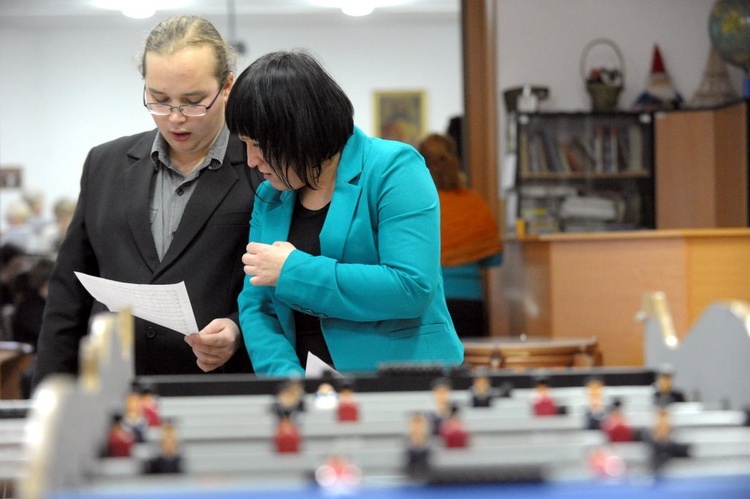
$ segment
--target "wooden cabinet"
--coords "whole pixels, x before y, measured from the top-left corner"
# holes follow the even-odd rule
[[[749,226],[748,143],[748,101],[740,101],[716,109],[686,110],[656,113],[654,121],[656,193],[656,227],[660,229],[691,228],[744,227]]]
[[[641,366],[643,362],[643,328],[635,319],[645,294],[656,291],[665,293],[678,336],[682,337],[712,302],[728,300],[750,301],[750,228],[728,228],[723,229],[662,230],[576,234],[553,234],[506,241],[504,261],[493,284],[498,286],[504,302],[491,305],[507,312],[506,322],[492,324],[493,336],[502,336],[506,330],[515,335],[526,334],[530,339],[547,338],[558,340],[596,338],[606,366]]]
[[[646,229],[654,227],[653,135],[651,113],[612,112],[608,113],[539,113],[519,114],[517,118],[517,159],[516,180],[513,195],[517,216],[525,221],[527,233],[531,235],[560,232],[579,232]]]

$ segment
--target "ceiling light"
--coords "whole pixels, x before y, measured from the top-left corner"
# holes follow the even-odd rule
[[[386,7],[396,7],[408,4],[412,0],[307,0],[312,4],[320,7],[333,8],[338,8],[345,14],[351,16],[366,16],[373,12],[375,8]]]
[[[156,13],[156,9],[150,6],[145,3],[134,2],[122,7],[121,11],[125,16],[136,19],[143,19],[152,17]]]
[[[365,16],[370,14],[374,11],[374,7],[373,3],[368,1],[362,0],[351,0],[341,5],[341,10],[345,15],[357,17]]]
[[[137,19],[152,17],[157,11],[183,8],[188,0],[91,0],[92,4],[99,8],[111,10],[119,10],[126,16]]]

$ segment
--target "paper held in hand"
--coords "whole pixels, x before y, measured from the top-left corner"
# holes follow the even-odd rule
[[[187,335],[195,333],[199,331],[184,282],[166,285],[152,285],[124,283],[93,276],[79,272],[74,272],[78,279],[94,299],[108,307],[110,311],[119,311],[128,307],[133,315],[143,319]]]

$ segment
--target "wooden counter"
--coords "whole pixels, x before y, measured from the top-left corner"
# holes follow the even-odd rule
[[[678,335],[683,336],[710,303],[721,300],[750,300],[750,228],[729,229],[661,230],[649,231],[561,234],[506,240],[503,265],[489,276],[492,336],[517,336],[524,333],[530,338],[597,338],[605,366],[641,366],[643,362],[643,326],[635,320],[645,293],[659,290],[665,293]]]
[[[30,366],[33,358],[32,349],[30,345],[9,341],[0,341],[0,399],[21,399],[22,397],[20,381],[23,374]]]

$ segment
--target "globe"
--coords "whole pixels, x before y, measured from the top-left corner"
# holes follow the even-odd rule
[[[746,75],[750,74],[750,0],[716,0],[709,17],[709,32],[712,45],[723,59],[728,63],[741,68],[745,71]]]

